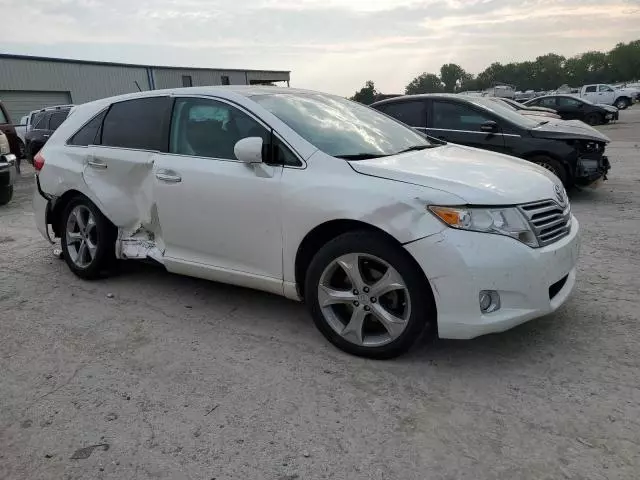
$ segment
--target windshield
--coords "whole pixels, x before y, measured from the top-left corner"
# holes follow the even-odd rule
[[[372,109],[340,97],[314,93],[280,93],[254,96],[251,98],[286,124],[306,140],[322,151],[332,156],[353,159],[362,159],[396,154],[411,149],[427,148],[432,146],[426,138],[410,128]]]
[[[540,122],[529,118],[519,113],[513,108],[498,102],[485,98],[474,98],[470,99],[473,103],[490,111],[521,127],[528,128],[532,128],[538,126]]]

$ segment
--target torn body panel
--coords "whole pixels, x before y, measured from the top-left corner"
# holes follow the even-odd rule
[[[87,160],[83,172],[83,178],[87,186],[91,190],[98,202],[100,210],[119,228],[132,231],[137,230],[139,225],[151,230],[152,219],[151,214],[153,202],[153,152],[147,152],[136,150],[118,149],[100,146],[90,146],[88,150]]]

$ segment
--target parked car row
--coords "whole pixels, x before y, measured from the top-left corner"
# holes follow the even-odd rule
[[[398,97],[374,103],[372,107],[432,137],[454,143],[503,153],[527,160],[549,170],[568,188],[575,185],[586,186],[606,176],[610,168],[609,160],[604,154],[609,138],[594,129],[557,120],[523,115],[493,98],[464,96],[449,94],[428,94]]]

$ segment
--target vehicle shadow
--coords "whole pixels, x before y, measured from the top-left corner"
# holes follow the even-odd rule
[[[191,314],[185,315],[183,321],[211,323],[211,319],[216,319],[214,323],[228,321],[220,316],[221,307],[233,312],[233,325],[243,331],[252,331],[257,335],[271,335],[275,329],[283,334],[276,338],[276,342],[303,344],[305,348],[327,355],[346,366],[354,358],[334,348],[317,330],[303,303],[292,301],[276,295],[236,286],[172,274],[160,266],[138,262],[123,262],[118,277],[128,283],[143,284],[150,290],[162,292],[168,302],[181,304],[188,307]],[[506,332],[479,337],[471,340],[445,340],[424,334],[408,353],[391,362],[403,364],[419,364],[450,363],[467,367],[488,364],[517,362],[548,349],[557,348],[558,339],[562,339],[564,316],[562,308],[559,312],[526,323]],[[381,363],[374,360],[363,360],[367,362]]]

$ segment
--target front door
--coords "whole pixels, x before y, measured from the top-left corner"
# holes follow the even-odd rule
[[[280,183],[283,167],[264,164],[251,165],[237,161],[234,152],[235,143],[242,138],[258,136],[268,143],[270,136],[269,130],[249,114],[226,102],[209,98],[184,97],[175,99],[168,153],[155,155],[153,168],[154,182],[153,192],[165,248],[164,259],[166,267],[172,271],[194,275],[281,292],[282,276],[282,248]]]
[[[584,115],[584,109],[585,103],[581,100],[568,96],[558,96],[556,99],[556,104],[555,108],[556,110],[564,120],[583,119]]]
[[[504,138],[499,123],[497,132],[488,133],[481,130],[481,126],[488,122],[497,121],[492,116],[465,103],[446,100],[432,99],[426,132],[429,135],[449,142],[503,153],[507,153]]]

